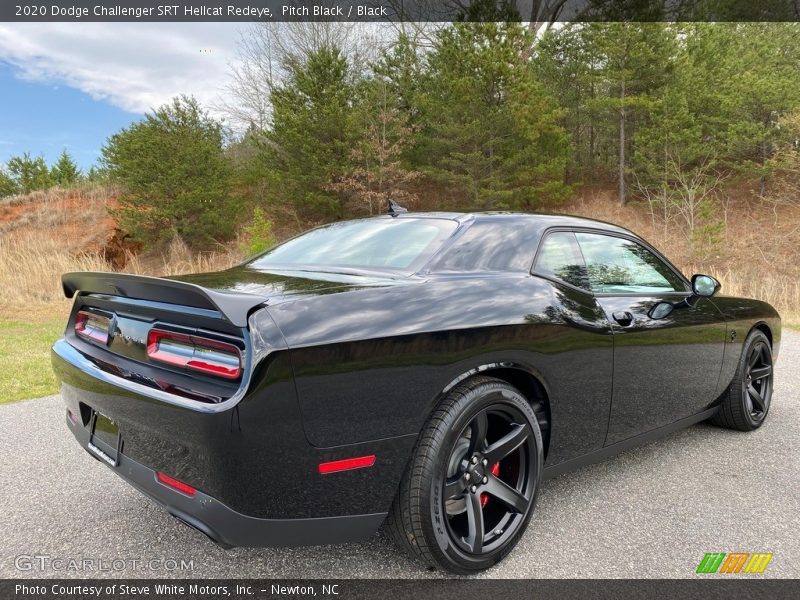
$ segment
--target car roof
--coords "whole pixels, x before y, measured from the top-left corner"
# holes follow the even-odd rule
[[[400,213],[394,216],[388,214],[380,216],[386,218],[429,218],[454,220],[463,223],[471,221],[480,222],[500,222],[504,221],[527,222],[540,232],[553,227],[582,227],[596,229],[601,229],[606,231],[636,235],[629,230],[615,224],[603,221],[570,215],[543,213],[532,213],[496,211],[463,213],[459,212],[408,212]]]

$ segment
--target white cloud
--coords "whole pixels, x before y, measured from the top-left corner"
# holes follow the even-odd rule
[[[195,95],[208,109],[219,105],[230,75],[230,64],[236,64],[236,47],[241,26],[233,23],[158,23],[150,24],[128,23],[0,23],[0,59],[14,65],[18,77],[51,85],[65,85],[81,90],[96,99],[103,99],[129,112],[142,113],[169,100],[177,94]]]

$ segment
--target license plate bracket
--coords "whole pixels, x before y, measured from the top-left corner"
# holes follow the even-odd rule
[[[118,466],[122,440],[118,423],[93,409],[91,418],[89,441],[87,447],[89,451],[99,458],[113,467]]]

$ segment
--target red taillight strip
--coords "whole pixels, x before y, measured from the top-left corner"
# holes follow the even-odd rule
[[[74,329],[76,334],[85,339],[94,341],[104,345],[108,342],[111,319],[108,317],[86,311],[79,311],[76,315]]]
[[[163,484],[171,488],[191,497],[195,496],[197,490],[188,484],[173,478],[161,472],[157,472],[156,475],[158,481]]]
[[[356,457],[321,463],[318,465],[319,473],[323,475],[344,471],[368,467],[372,467],[375,463],[376,459],[376,455],[368,455],[366,456]]]
[[[239,377],[242,371],[241,365],[242,361],[240,348],[232,344],[209,338],[154,328],[149,331],[147,342],[147,354],[150,359],[175,366],[182,367],[224,378],[235,379]],[[184,352],[178,352],[176,348],[172,350],[161,348],[161,340],[175,343],[180,346],[184,346]],[[216,362],[213,355],[214,351],[218,352]],[[226,357],[232,362],[224,362]]]

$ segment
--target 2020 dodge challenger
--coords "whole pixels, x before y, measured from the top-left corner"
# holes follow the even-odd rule
[[[700,274],[688,280],[658,251],[628,230],[609,224],[566,216],[499,213],[402,213],[394,210],[388,215],[331,224],[307,232],[227,271],[165,279],[106,273],[72,273],[62,276],[65,294],[75,299],[65,334],[53,347],[52,358],[67,409],[65,422],[84,449],[181,520],[224,546],[298,545],[363,540],[384,524],[397,542],[431,565],[458,574],[490,568],[511,551],[529,523],[542,480],[702,420],[743,431],[757,429],[768,415],[781,330],[778,313],[765,302],[717,295],[718,281]]]

